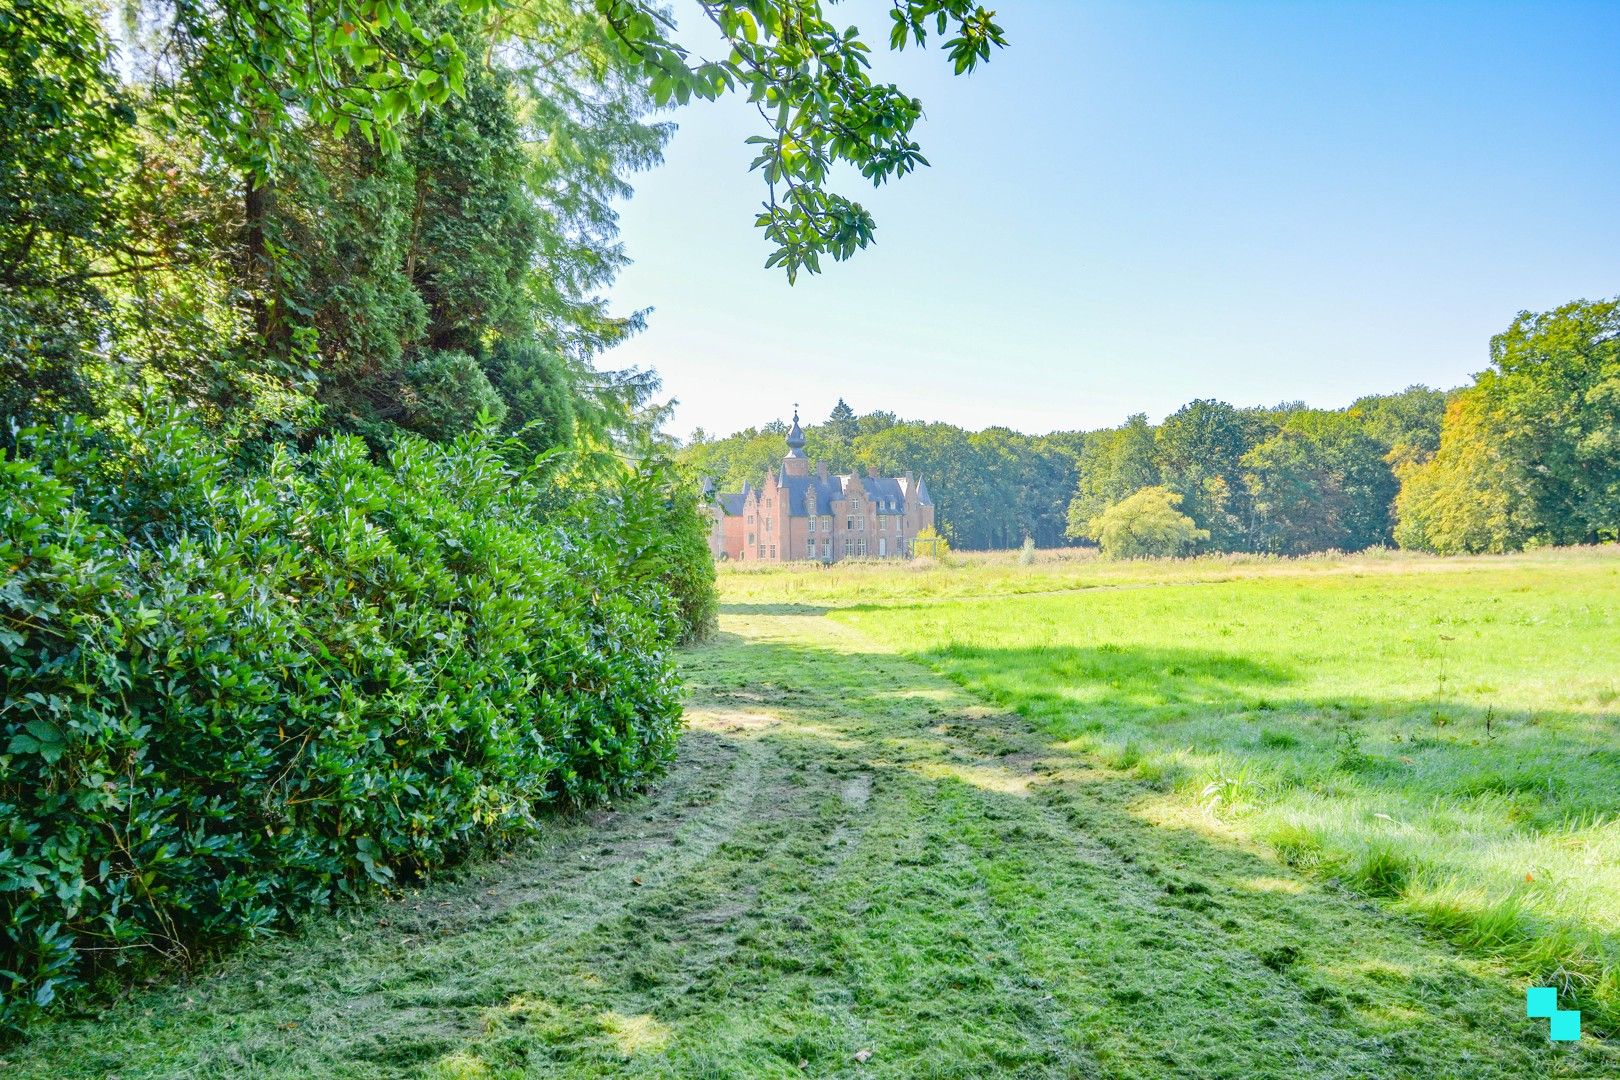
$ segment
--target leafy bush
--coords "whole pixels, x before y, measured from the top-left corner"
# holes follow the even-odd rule
[[[929,557],[942,561],[947,561],[952,551],[948,539],[932,526],[926,526],[919,530],[913,539],[913,558]]]
[[[466,353],[451,351],[432,351],[408,369],[407,426],[433,438],[448,438],[474,428],[481,415],[487,415],[498,423],[505,417],[508,407],[477,362]]]
[[[716,628],[718,609],[715,563],[707,542],[708,520],[701,511],[697,486],[688,482],[666,483],[664,496],[658,503],[663,516],[659,535],[664,539],[656,575],[668,588],[680,614],[683,640],[689,643],[707,637]]]
[[[1208,539],[1210,532],[1197,527],[1192,519],[1178,510],[1183,496],[1162,487],[1146,487],[1110,507],[1087,523],[1087,534],[1098,541],[1104,555],[1110,558],[1136,558],[1180,555],[1190,551],[1199,541]]]
[[[645,484],[576,498],[577,512],[546,518],[537,479],[509,467],[503,446],[481,432],[442,446],[406,436],[379,462],[352,436],[320,443],[305,457],[277,447],[263,468],[245,474],[193,427],[168,417],[115,436],[75,426],[24,434],[0,473],[0,1024],[15,1024],[109,965],[262,934],[292,913],[446,865],[476,841],[498,842],[530,831],[540,808],[605,798],[660,770],[672,753],[680,715],[670,647],[688,632],[648,522],[670,523],[658,490]],[[675,577],[689,607],[700,586]]]

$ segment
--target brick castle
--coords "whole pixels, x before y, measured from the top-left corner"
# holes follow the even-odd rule
[[[868,475],[829,475],[824,462],[813,465],[804,453],[805,438],[795,411],[780,472],[770,469],[762,484],[746,483],[741,493],[715,493],[707,482],[712,520],[710,547],[714,557],[752,563],[814,560],[829,563],[851,558],[908,558],[917,532],[934,526],[934,508],[925,483],[914,476],[880,477],[871,469]]]

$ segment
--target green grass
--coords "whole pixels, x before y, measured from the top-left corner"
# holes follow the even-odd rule
[[[1452,575],[1495,566],[1568,566],[1572,560],[1602,559],[1601,549],[1561,549],[1506,556],[1438,557],[1412,552],[1378,550],[1351,555],[1327,553],[1295,558],[1249,554],[1239,554],[1172,559],[1111,561],[1098,559],[1095,549],[1073,548],[1037,552],[1034,565],[1022,565],[1020,551],[956,553],[943,562],[927,558],[907,562],[856,560],[826,566],[804,563],[772,565],[720,564],[719,575],[722,598],[731,603],[801,604],[904,603],[971,597],[998,597],[1128,586],[1140,587],[1179,583],[1366,573],[1381,569]]]
[[[1474,949],[1503,958],[1525,978],[1561,982],[1602,1028],[1620,1027],[1620,768],[1620,553],[1610,550],[1441,563],[1400,559],[1334,560],[1330,574],[1320,564],[1193,586],[848,607],[835,617],[925,663],[987,701],[1019,712],[1074,748],[1158,782],[1166,797],[1142,812],[1157,820],[1264,843],[1288,864],[1388,901]]]
[[[1615,562],[1587,556],[1420,566],[1319,561],[1293,572],[1267,563],[1227,583],[885,606],[766,592],[729,596],[718,641],[686,654],[690,725],[674,772],[641,799],[554,824],[541,842],[474,866],[463,876],[326,918],[169,985],[134,991],[81,1018],[61,1017],[0,1054],[0,1075],[10,1077],[421,1077],[914,1078],[1049,1077],[1276,1078],[1620,1076],[1620,1048],[1599,1037],[1559,1046],[1524,1015],[1522,919],[1566,928],[1544,939],[1549,960],[1607,934],[1521,890],[1510,903],[1491,890],[1511,814],[1528,852],[1535,836],[1600,844],[1600,758],[1613,724],[1596,703]],[[1351,663],[1351,653],[1401,638],[1389,604],[1405,611],[1415,637],[1435,630],[1423,589],[1450,596],[1445,694],[1424,677],[1412,701],[1397,692],[1427,660]],[[1464,618],[1544,654],[1493,679],[1486,703]],[[1541,853],[1538,868],[1590,857],[1591,880],[1565,883],[1568,896],[1604,897],[1613,860],[1594,846]],[[1439,873],[1444,818],[1479,839],[1478,859],[1456,846],[1454,878]],[[1342,600],[1386,595],[1380,618],[1347,618]],[[1334,694],[1362,708],[1354,739],[1340,737]],[[1166,569],[1180,581],[1230,571],[1187,562]],[[1172,634],[1173,611],[1220,614]],[[1538,620],[1522,626],[1514,613],[1533,600]],[[1151,566],[1107,572],[1149,581]],[[1491,737],[1477,729],[1494,702]]]

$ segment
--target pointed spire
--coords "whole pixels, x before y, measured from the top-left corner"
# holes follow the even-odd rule
[[[789,448],[789,452],[786,456],[792,458],[805,458],[803,450],[806,442],[800,423],[797,404],[795,404],[795,408],[792,425],[786,439],[786,443]]]
[[[806,440],[800,424],[797,405],[795,405],[792,425],[786,437],[788,451],[782,460],[783,477],[802,477],[808,474],[810,463],[804,451]]]

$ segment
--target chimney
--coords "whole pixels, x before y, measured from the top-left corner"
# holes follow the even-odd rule
[[[824,483],[828,478],[827,464],[824,459],[817,462],[817,471],[819,479]]]
[[[878,471],[876,465],[869,465],[867,469],[867,478],[874,479],[878,478]]]

